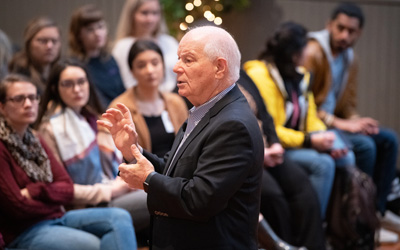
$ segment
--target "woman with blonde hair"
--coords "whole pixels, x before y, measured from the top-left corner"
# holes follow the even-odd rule
[[[161,6],[159,0],[126,0],[125,4],[122,11],[117,28],[116,38],[116,42],[114,47],[112,53],[116,60],[120,69],[121,73],[126,89],[137,84],[137,80],[134,78],[128,65],[128,53],[133,43],[138,39],[151,39],[156,42],[161,49],[164,55],[165,65],[165,77],[163,82],[159,87],[161,91],[172,91],[176,85],[176,75],[173,71],[173,67],[177,61],[177,53],[178,43],[176,39],[166,34],[165,32],[161,10]]]
[[[10,63],[10,72],[24,75],[30,78],[33,83],[35,84],[41,94],[44,90],[51,66],[60,58],[61,49],[60,30],[54,21],[47,17],[39,17],[30,21],[24,31],[24,45],[23,50],[15,54]]]
[[[108,49],[108,29],[102,11],[98,9],[95,5],[87,4],[76,9],[72,16],[69,29],[69,48],[71,56],[76,58],[84,63],[97,91],[98,91],[99,97],[104,107],[107,107],[113,99],[124,92],[125,88],[121,77],[119,68],[115,60]]]

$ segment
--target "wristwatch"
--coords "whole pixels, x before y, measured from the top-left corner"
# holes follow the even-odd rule
[[[148,187],[149,185],[146,178],[146,181],[143,182],[143,189],[147,194],[148,191]]]
[[[143,189],[146,193],[148,192],[149,182],[151,177],[155,174],[156,174],[155,170],[154,172],[152,172],[148,175],[146,179],[143,183]]]

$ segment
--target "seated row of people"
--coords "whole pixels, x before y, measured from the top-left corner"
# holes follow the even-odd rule
[[[40,82],[45,82],[43,76],[47,78],[45,86],[38,84],[43,97],[36,127],[55,155],[58,162],[63,164],[74,183],[73,207],[90,205],[95,206],[104,203],[108,206],[121,207],[130,212],[136,230],[146,229],[149,225],[149,215],[146,204],[146,194],[142,191],[129,189],[116,175],[118,165],[122,160],[109,135],[93,123],[103,111],[102,106],[116,107],[116,103],[125,103],[130,110],[138,132],[140,145],[161,157],[170,149],[176,132],[187,117],[187,109],[182,99],[175,94],[158,92],[159,87],[163,82],[167,67],[163,51],[177,53],[171,49],[161,48],[152,41],[129,39],[132,46],[123,63],[137,82],[136,86],[123,92],[122,79],[117,72],[120,67],[106,50],[107,30],[102,13],[92,6],[83,6],[74,13],[70,29],[70,48],[75,58],[81,60],[83,64],[70,60],[55,62],[59,55],[59,32],[57,27],[50,22],[43,25],[32,25],[25,55],[35,41],[50,48],[51,55],[44,65],[30,67],[43,69]],[[309,56],[307,32],[302,26],[294,23],[285,23],[279,27],[272,38],[268,40],[264,51],[257,60],[245,63],[244,68],[252,79],[246,82],[244,71],[238,85],[246,86],[251,98],[257,99],[258,114],[266,140],[261,205],[261,212],[281,238],[294,245],[303,245],[311,249],[325,249],[322,224],[328,204],[336,167],[360,167],[372,176],[378,185],[379,209],[384,215],[386,198],[395,167],[397,152],[397,142],[394,134],[378,128],[368,130],[386,134],[388,139],[373,138],[385,145],[385,150],[379,146],[378,155],[372,154],[375,158],[368,160],[369,166],[361,162],[366,156],[364,149],[354,146],[354,152],[344,144],[342,137],[341,126],[334,126],[331,119],[316,104],[314,97],[320,89],[309,89],[311,75],[303,68],[299,68]],[[152,0],[132,8],[138,16],[159,6],[158,1]],[[335,28],[334,24],[343,12],[339,12],[332,18],[330,31]],[[35,69],[28,72],[16,71],[28,74],[35,83]],[[368,141],[369,136],[355,134]],[[247,87],[255,82],[251,92]],[[98,102],[96,94],[101,97],[102,103]],[[138,31],[132,36],[141,37]],[[376,152],[375,148],[369,148],[370,152]],[[270,112],[273,119],[267,118]],[[340,121],[339,115],[334,120]],[[87,171],[82,172],[82,165]]]

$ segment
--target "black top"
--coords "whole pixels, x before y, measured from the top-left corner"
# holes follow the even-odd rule
[[[175,137],[174,132],[170,133],[167,133],[164,126],[161,116],[154,116],[150,117],[144,116],[144,118],[149,129],[151,138],[152,152],[154,154],[161,158],[171,149],[173,142]]]

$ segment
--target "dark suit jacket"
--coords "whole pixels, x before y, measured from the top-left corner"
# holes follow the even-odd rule
[[[171,163],[171,159],[183,136],[186,123],[182,126],[177,135],[171,151],[171,155],[163,160],[144,151],[144,155],[153,163],[158,173],[149,178],[148,197],[147,201],[149,210],[153,216],[152,239],[152,249],[241,249],[258,249],[256,235],[259,210],[261,177],[263,160],[263,143],[261,133],[256,119],[239,89],[236,85],[232,90],[221,99],[203,118],[191,133],[180,149],[172,163],[169,176],[165,175],[166,169]]]

